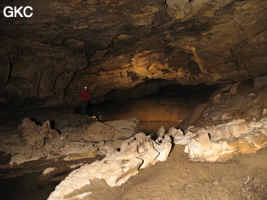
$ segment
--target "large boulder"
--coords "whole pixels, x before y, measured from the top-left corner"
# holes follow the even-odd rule
[[[28,118],[24,118],[22,122],[23,123],[18,126],[18,131],[21,141],[28,145],[32,146],[33,147],[40,147],[44,146],[45,142],[45,139],[52,139],[56,137],[59,137],[59,133],[55,130],[51,129],[50,123],[49,121],[45,121],[42,125],[38,125],[33,121],[32,121]]]
[[[94,123],[86,129],[85,130],[83,134],[83,138],[87,141],[100,141],[98,142],[105,141],[110,141],[114,140],[125,139],[130,137],[136,133],[139,129],[139,122],[140,121],[135,118],[131,118],[133,119],[125,120],[119,120],[102,123],[103,122],[96,122]]]

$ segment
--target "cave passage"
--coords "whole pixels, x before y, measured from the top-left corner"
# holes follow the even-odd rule
[[[151,80],[138,85],[134,88],[128,89],[117,89],[106,95],[106,100],[98,105],[91,105],[90,111],[92,115],[97,115],[102,121],[115,120],[123,120],[135,117],[141,121],[141,131],[146,132],[155,132],[160,126],[164,125],[167,129],[172,126],[176,126],[192,112],[195,108],[197,106],[208,101],[210,97],[219,86],[220,85],[182,85],[175,81],[157,80]]]

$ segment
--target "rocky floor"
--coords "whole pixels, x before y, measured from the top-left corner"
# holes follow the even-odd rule
[[[112,188],[100,181],[93,182],[90,187],[95,193],[91,195],[89,200],[165,200],[169,199],[176,200],[184,199],[192,200],[207,199],[230,200],[241,200],[245,199],[252,200],[262,200],[267,198],[267,172],[267,148],[263,149],[254,154],[244,155],[237,155],[235,158],[223,163],[209,163],[193,162],[188,159],[188,155],[183,152],[184,147],[180,146],[175,146],[166,162],[159,162],[154,166],[142,170],[135,176],[129,179],[126,183],[119,187]],[[24,187],[18,189],[18,194],[22,196],[20,199],[24,198],[30,200],[38,197],[45,200],[53,190],[56,184],[66,176],[72,170],[66,170],[66,165],[74,165],[73,169],[79,167],[79,162],[85,162],[89,163],[93,161],[89,159],[85,160],[78,160],[74,162],[68,162],[62,160],[50,161],[41,160],[23,164],[23,165],[7,169],[4,169],[4,165],[9,159],[8,155],[1,154],[1,168],[0,170],[2,179],[0,182],[2,190],[1,195],[7,200],[17,199],[17,195],[13,196],[7,193],[19,183],[10,182],[12,177],[19,177],[18,181],[23,182]],[[57,166],[59,170],[57,176],[43,179],[40,174],[46,167]],[[54,116],[56,120],[63,119],[56,112],[48,111],[39,113],[39,119]],[[10,127],[7,132],[3,131],[6,126],[1,126],[1,134],[10,133],[16,129],[16,127]],[[27,188],[32,180],[35,183],[34,190]],[[82,123],[82,118],[75,118],[78,116],[74,115],[71,117],[78,119]],[[16,115],[17,120],[21,115]],[[34,116],[34,114],[28,114],[28,116]],[[15,119],[12,123],[16,124]],[[37,186],[42,184],[42,187]]]
[[[267,156],[267,149],[265,148],[254,154],[244,155],[238,155],[233,159],[224,163],[209,163],[193,162],[189,160],[182,147],[176,146],[172,151],[167,161],[158,163],[154,166],[142,170],[135,176],[129,179],[126,183],[119,187],[112,188],[100,181],[94,181],[91,187],[95,193],[87,200],[155,200],[181,200],[179,199],[188,200],[212,199],[225,200],[263,200],[267,198],[267,172],[267,164],[266,160]],[[50,188],[42,188],[38,189],[39,193],[35,194],[36,190],[27,190],[20,199],[31,200],[35,199],[37,195],[42,199],[41,193],[43,193],[43,199],[45,200],[55,185]],[[17,198],[15,197],[4,198],[7,200],[12,200]],[[24,178],[25,186],[31,177],[28,180]],[[5,197],[5,193],[1,192],[1,197]],[[12,186],[6,184],[5,189]],[[3,186],[3,179],[0,184]]]
[[[158,162],[153,166],[140,170],[136,176],[132,177],[124,184],[119,187],[110,187],[101,180],[94,180],[90,185],[90,191],[94,191],[90,196],[82,199],[93,200],[170,200],[185,200],[215,199],[222,200],[262,200],[267,198],[267,151],[266,147],[252,154],[236,155],[231,159],[222,163],[194,162],[189,160],[188,154],[184,153],[184,146],[175,145],[166,162]],[[82,163],[90,163],[97,159],[102,159],[99,156],[92,159],[78,159],[74,161],[67,161],[59,157],[55,160],[46,160],[42,159],[35,161],[27,162],[21,165],[8,166],[10,156],[1,152],[0,157],[0,185],[1,191],[0,196],[7,200],[17,200],[19,195],[19,200],[37,200],[45,200],[54,189],[55,185],[67,175],[71,171],[80,167]],[[25,117],[30,118],[42,123],[46,120],[50,120],[52,128],[59,130],[65,130],[69,128],[73,131],[69,136],[73,139],[81,138],[77,132],[79,127],[87,126],[92,123],[95,119],[80,115],[60,112],[50,109],[38,109],[26,107],[20,108],[14,106],[12,107],[1,107],[0,119],[0,135],[2,143],[2,148],[7,142],[11,144],[19,140],[17,132],[18,126]],[[57,171],[51,176],[40,176],[43,170],[57,166]],[[33,190],[29,189],[29,182],[49,186],[49,188]],[[264,92],[259,92],[259,97],[255,98],[264,105]],[[251,116],[266,116],[265,109],[260,109],[262,115],[252,113]],[[22,186],[16,190],[19,181]],[[211,113],[209,116],[222,116]],[[239,103],[243,103],[242,98],[239,98]],[[227,109],[210,109],[218,111]],[[231,90],[227,97],[232,95]],[[246,99],[252,96],[245,95]],[[233,110],[228,108],[227,111],[231,112]],[[248,111],[243,113],[247,115]],[[31,196],[34,192],[36,195]],[[237,96],[233,96],[235,100]]]
[[[154,166],[142,170],[135,176],[129,179],[125,184],[120,187],[114,188],[110,188],[106,187],[106,189],[98,192],[92,199],[97,200],[109,199],[110,200],[179,200],[198,200],[202,199],[209,200],[262,200],[267,198],[267,164],[266,160],[267,156],[267,149],[265,148],[254,154],[244,155],[238,155],[233,159],[223,163],[209,163],[193,162],[189,160],[184,152],[182,147],[176,146],[171,153],[167,161],[158,163]]]

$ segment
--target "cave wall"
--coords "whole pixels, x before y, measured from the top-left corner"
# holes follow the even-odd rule
[[[224,1],[214,0],[191,1],[187,0],[154,0],[150,1],[132,0],[94,0],[90,1],[74,0],[59,1],[37,0],[33,2],[22,0],[9,1],[5,0],[0,2],[1,12],[6,5],[31,5],[35,11],[32,18],[5,18],[1,16],[0,40],[1,46],[0,55],[1,63],[0,68],[1,76],[0,85],[0,102],[13,101],[22,101],[27,99],[38,100],[47,105],[57,105],[66,102],[70,104],[78,101],[77,94],[86,84],[94,96],[93,102],[99,102],[104,99],[104,95],[117,88],[131,88],[149,79],[157,79],[176,80],[182,84],[194,84],[203,83],[210,84],[232,82],[259,76],[267,73],[267,61],[266,0],[254,0],[240,1],[228,0]]]
[[[258,77],[253,80],[241,81],[221,89],[222,90],[218,90],[208,103],[209,105],[202,115],[199,120],[196,124],[198,127],[203,126],[209,126],[226,123],[236,119],[244,119],[248,122],[253,121],[260,121],[260,119],[267,116],[267,100],[266,102],[267,94],[267,76],[263,77]]]

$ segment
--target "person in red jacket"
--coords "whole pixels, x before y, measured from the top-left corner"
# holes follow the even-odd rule
[[[90,92],[89,93],[87,87],[84,87],[84,90],[80,93],[79,94],[79,95],[82,99],[82,108],[81,113],[82,115],[86,115],[87,113],[87,109],[88,103],[90,99],[92,96]]]

